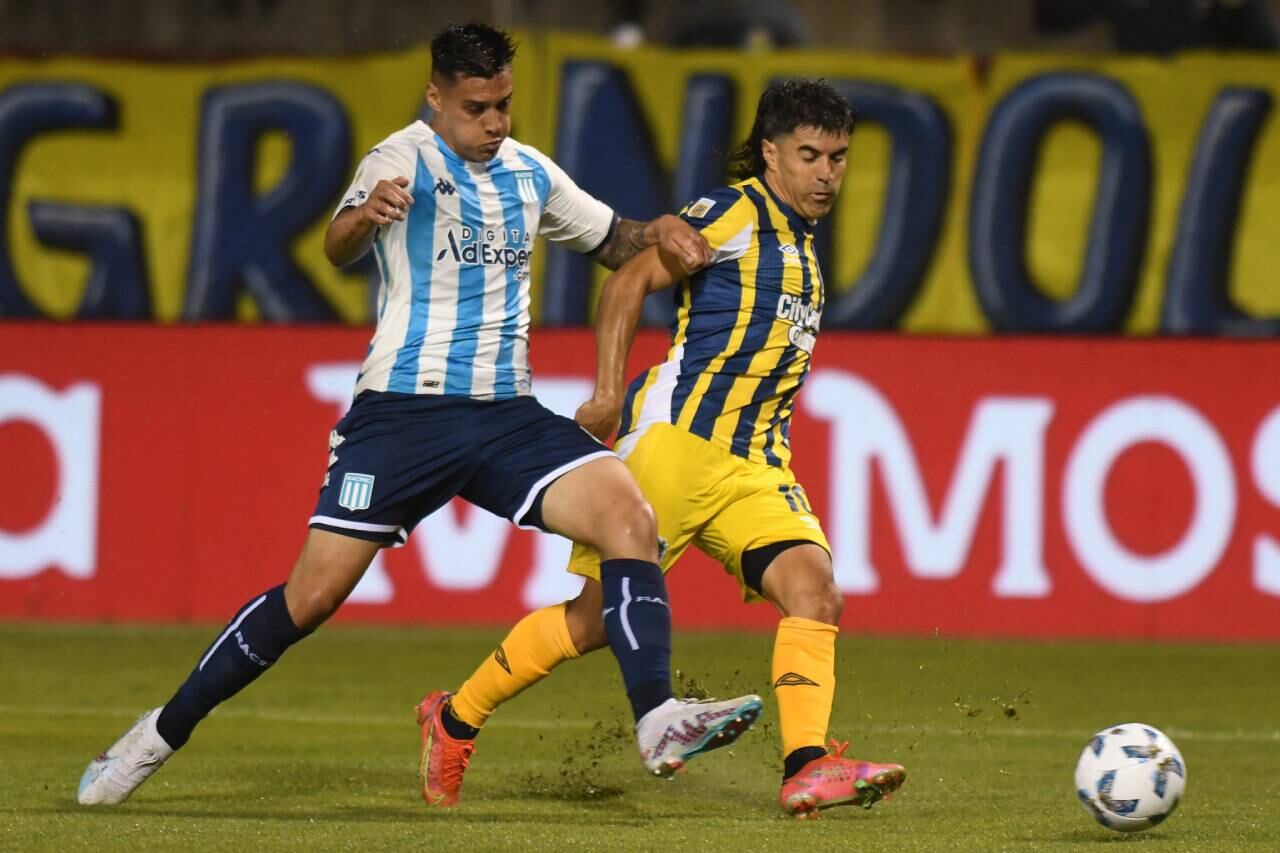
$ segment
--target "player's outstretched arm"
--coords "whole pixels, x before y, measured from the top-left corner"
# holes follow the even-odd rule
[[[611,236],[593,255],[596,261],[610,270],[617,270],[642,251],[653,245],[658,245],[674,258],[679,260],[690,273],[711,263],[712,251],[705,238],[694,228],[677,216],[664,215],[645,223],[624,219],[619,220]]]
[[[409,178],[398,177],[392,180],[380,180],[364,203],[345,208],[331,222],[326,232],[324,250],[327,258],[334,266],[341,267],[356,261],[368,251],[380,228],[405,219],[409,208],[413,203],[413,197],[407,190]]]
[[[601,441],[608,439],[618,428],[624,396],[626,362],[641,314],[644,300],[648,294],[669,287],[690,274],[679,259],[660,246],[650,246],[606,279],[599,302],[596,329],[597,371],[594,395],[576,411],[575,420]]]

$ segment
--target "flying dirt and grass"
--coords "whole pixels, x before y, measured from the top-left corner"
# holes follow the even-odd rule
[[[84,766],[147,709],[161,704],[207,643],[211,627],[7,625],[0,625],[0,849],[59,850],[91,844],[96,849],[345,849],[901,850],[1091,849],[1113,843],[1153,844],[1157,850],[1275,850],[1280,838],[1280,650],[1264,646],[977,641],[946,638],[841,637],[833,732],[850,741],[849,756],[905,764],[909,775],[902,792],[869,810],[837,807],[808,822],[785,817],[776,803],[780,778],[776,720],[768,678],[771,635],[676,632],[677,693],[696,696],[759,692],[767,702],[762,721],[731,748],[709,753],[669,783],[649,777],[640,763],[616,664],[606,652],[563,665],[553,676],[502,708],[481,734],[457,809],[429,809],[419,799],[414,705],[430,688],[454,688],[501,637],[501,631],[327,627],[289,653],[258,685],[216,711],[186,746],[122,807],[77,806],[76,785]],[[1100,827],[1079,807],[1072,782],[1076,760],[1093,732],[1132,719],[1161,727],[1180,747],[1188,772],[1185,798],[1167,822],[1130,837]]]

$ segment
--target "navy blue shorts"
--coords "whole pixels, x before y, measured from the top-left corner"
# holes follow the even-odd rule
[[[559,477],[589,461],[614,454],[573,421],[550,411],[529,395],[491,402],[458,396],[363,392],[330,434],[330,468],[309,526],[389,545],[402,545],[418,522],[456,496],[529,529],[542,529],[541,512],[529,512],[542,491]]]

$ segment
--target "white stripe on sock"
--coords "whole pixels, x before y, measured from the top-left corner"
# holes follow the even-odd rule
[[[627,614],[628,608],[632,600],[629,587],[630,578],[625,576],[622,579],[622,588],[623,600],[619,609],[619,614],[622,627],[632,650],[639,651],[639,645],[631,628]]]
[[[224,632],[218,639],[201,661],[197,669],[202,670],[205,664],[230,633],[240,626],[243,620],[255,609],[265,601],[266,595],[264,594],[245,609],[239,616]]]

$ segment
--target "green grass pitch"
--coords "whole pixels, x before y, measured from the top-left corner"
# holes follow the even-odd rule
[[[724,696],[753,690],[766,698],[766,715],[737,745],[700,758],[672,783],[648,778],[637,759],[616,666],[606,651],[569,664],[501,710],[481,737],[460,808],[428,810],[416,791],[419,732],[411,708],[426,689],[456,686],[501,637],[499,631],[327,627],[291,652],[256,684],[215,713],[184,748],[123,807],[82,808],[73,799],[84,764],[119,735],[140,711],[164,702],[218,628],[4,625],[0,633],[0,849],[497,850],[1115,850],[1118,843],[1154,850],[1280,850],[1280,651],[1272,647],[967,641],[945,638],[840,638],[834,733],[852,741],[850,755],[906,764],[909,776],[902,793],[869,811],[842,807],[809,822],[785,818],[777,807],[778,769],[776,719],[768,677],[772,638],[763,634],[677,633],[675,655],[681,689]],[[1072,774],[1077,755],[1095,729],[1126,720],[1159,725],[1178,742],[1190,770],[1186,798],[1169,822],[1130,837],[1096,826],[1074,800]]]

